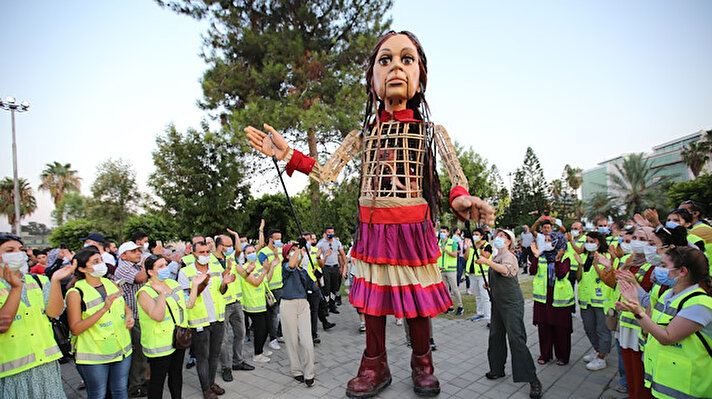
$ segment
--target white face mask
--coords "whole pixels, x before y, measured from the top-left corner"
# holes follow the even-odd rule
[[[208,264],[210,260],[210,256],[208,255],[204,255],[206,256],[198,256],[198,263],[202,265],[206,265]]]
[[[143,245],[143,249],[146,250],[148,250],[149,246],[149,245],[148,243],[144,243]]]
[[[26,253],[27,252],[19,251],[17,252],[13,252],[2,254],[2,263],[6,263],[12,271],[20,270],[27,267],[28,257]]]
[[[630,244],[632,253],[639,254],[643,254],[645,249],[645,247],[649,244],[645,241],[639,240],[632,240]]]
[[[630,254],[632,251],[632,247],[631,243],[623,242],[621,242],[620,245],[621,248],[625,254]]]
[[[585,250],[589,252],[594,252],[594,251],[598,250],[598,244],[596,243],[585,243],[584,246]]]
[[[545,242],[544,247],[544,251],[550,251],[554,250],[554,246],[552,242]]]
[[[473,237],[472,241],[475,242],[475,243],[480,241],[481,239],[482,238],[478,235],[473,235]]]
[[[571,230],[571,236],[574,237],[574,238],[579,236],[580,235],[580,231],[578,230]]]
[[[104,276],[107,272],[108,268],[106,264],[104,262],[93,265],[94,272],[89,273],[91,276],[99,278]]]

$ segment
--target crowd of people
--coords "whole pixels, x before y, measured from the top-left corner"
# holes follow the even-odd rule
[[[139,231],[119,246],[95,232],[83,238],[84,248],[74,253],[63,247],[45,250],[27,250],[19,236],[0,235],[0,348],[0,397],[65,397],[59,364],[73,360],[89,398],[162,397],[166,379],[171,398],[181,398],[183,368],[196,368],[204,398],[214,398],[226,392],[215,380],[233,381],[232,371],[254,371],[242,352],[248,337],[254,347],[251,363],[268,363],[273,352],[285,347],[293,378],[311,388],[315,382],[314,345],[319,343],[318,324],[326,331],[336,325],[328,320],[329,313],[339,313],[341,282],[353,277],[349,249],[341,243],[332,227],[327,227],[320,241],[311,231],[286,244],[280,230],[265,231],[263,221],[254,244],[233,231],[213,237],[197,235],[188,243],[162,243]],[[703,398],[712,396],[712,304],[710,272],[712,229],[701,213],[700,205],[687,200],[662,221],[653,209],[624,222],[597,217],[587,231],[581,221],[566,228],[558,219],[542,215],[530,228],[525,225],[519,238],[509,229],[476,228],[472,232],[441,226],[437,234],[440,253],[437,263],[453,298],[453,306],[445,312],[463,316],[464,309],[460,285],[465,283],[466,293],[475,296],[476,310],[470,321],[484,321],[489,329],[489,379],[503,378],[509,343],[514,381],[531,383],[531,397],[542,397],[535,361],[526,344],[523,295],[517,277],[526,273],[533,275],[533,324],[537,326],[539,339],[538,364],[567,365],[571,359],[571,339],[578,306],[582,326],[593,350],[583,358],[589,371],[605,370],[611,349],[619,352],[619,390],[632,398],[667,397]],[[66,349],[57,335],[63,324],[72,333],[72,346]],[[364,332],[364,314],[360,314],[359,331]],[[436,349],[430,328],[431,351]]]

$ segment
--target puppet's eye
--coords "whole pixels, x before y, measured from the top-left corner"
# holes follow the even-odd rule
[[[402,57],[403,64],[408,65],[412,64],[415,62],[415,58],[414,57],[410,55],[407,55]]]
[[[379,64],[383,66],[387,65],[391,60],[391,57],[389,56],[382,56],[378,61]]]

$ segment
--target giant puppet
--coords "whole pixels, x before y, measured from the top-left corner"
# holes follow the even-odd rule
[[[380,38],[368,61],[366,73],[367,102],[363,128],[351,132],[329,160],[324,165],[294,149],[268,124],[263,125],[269,134],[249,126],[245,130],[251,145],[264,154],[287,162],[286,171],[289,176],[298,171],[321,183],[334,182],[344,165],[357,155],[361,156],[361,189],[359,201],[358,229],[352,253],[356,274],[348,297],[353,306],[366,315],[366,345],[357,376],[348,382],[346,394],[350,397],[365,398],[373,396],[390,384],[391,378],[386,356],[385,337],[386,314],[407,319],[413,351],[411,359],[412,377],[415,392],[420,395],[437,395],[440,390],[439,381],[433,374],[434,369],[429,343],[429,319],[452,307],[452,299],[442,279],[437,262],[440,253],[434,229],[434,223],[441,194],[435,163],[438,152],[453,185],[449,197],[451,207],[460,220],[472,219],[491,225],[494,221],[494,209],[481,199],[468,195],[468,185],[445,129],[430,122],[424,94],[427,82],[427,60],[419,41],[411,32],[391,32]]]

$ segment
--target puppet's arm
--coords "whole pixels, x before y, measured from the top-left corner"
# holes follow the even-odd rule
[[[357,154],[361,147],[361,132],[355,129],[348,134],[338,149],[334,152],[329,160],[322,166],[314,159],[296,150],[290,148],[284,160],[287,162],[286,171],[290,177],[296,169],[312,178],[320,183],[335,182],[344,166]]]

